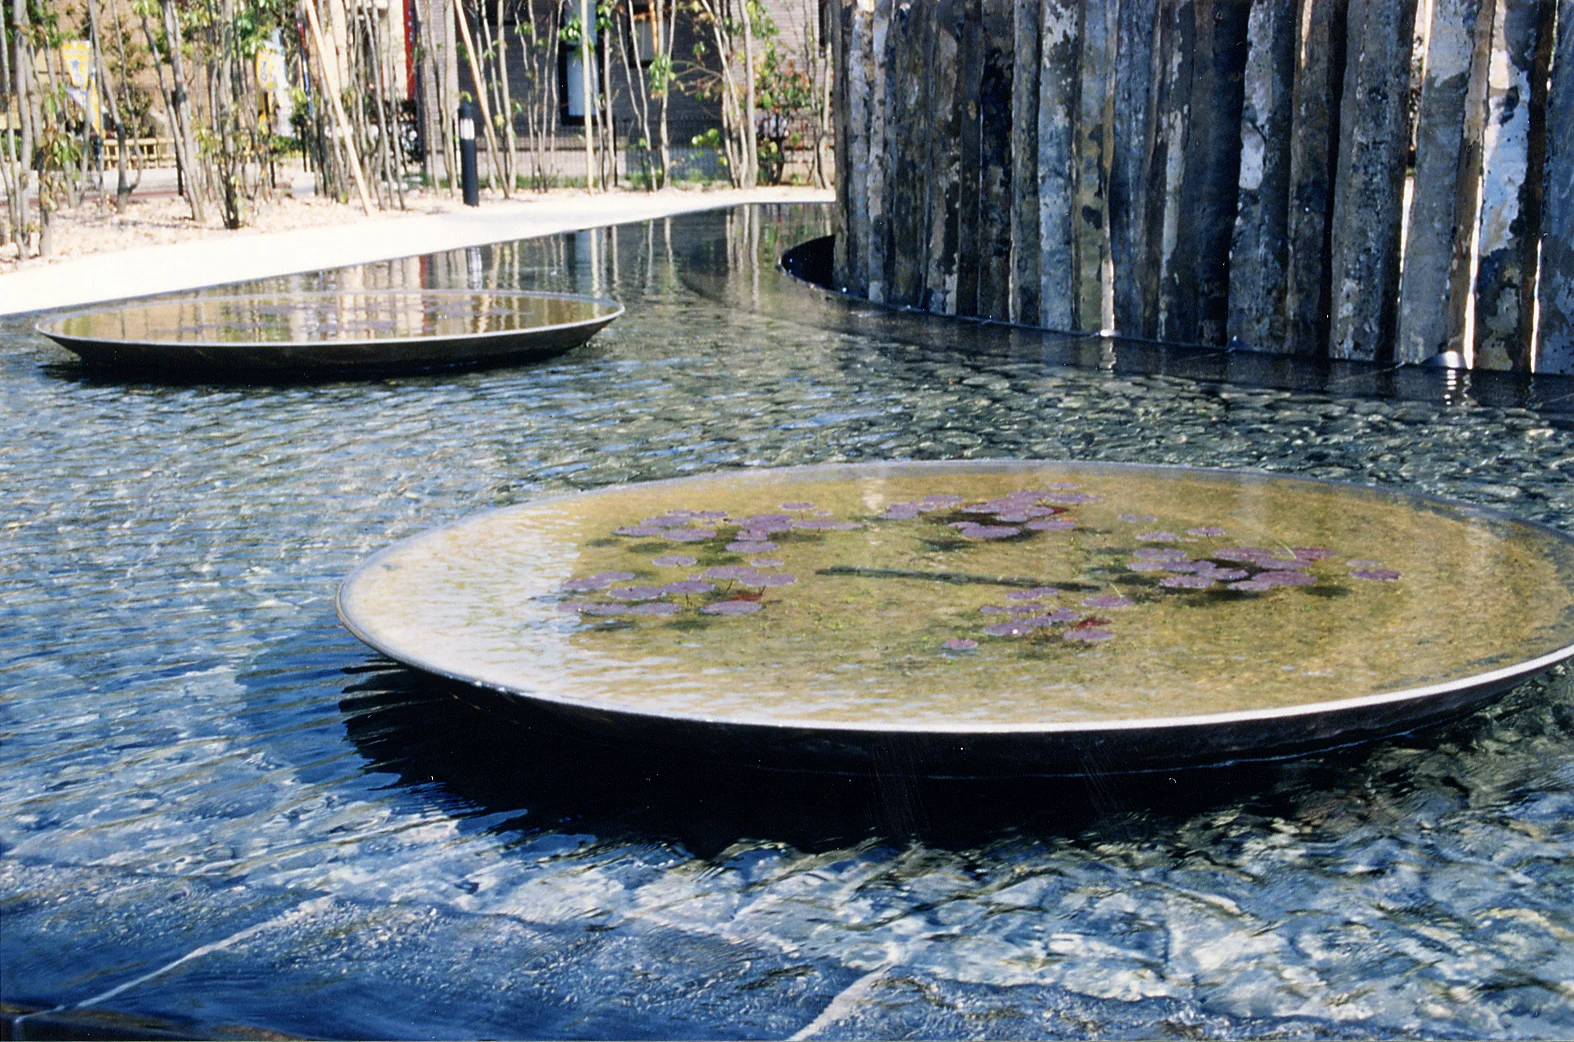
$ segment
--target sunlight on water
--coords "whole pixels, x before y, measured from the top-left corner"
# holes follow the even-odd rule
[[[878,315],[789,286],[771,267],[781,248],[829,230],[823,209],[720,213],[270,281],[256,293],[430,286],[525,288],[613,296],[630,309],[586,346],[546,364],[440,376],[255,386],[110,380],[83,370],[21,320],[4,326],[0,401],[0,1002],[113,1025],[121,1035],[407,1037],[1550,1037],[1574,1034],[1574,679],[1558,670],[1449,728],[1273,766],[1068,790],[1035,782],[919,786],[893,761],[870,783],[722,769],[699,753],[668,758],[517,725],[367,651],[334,618],[340,578],[389,543],[485,510],[619,484],[801,464],[1008,457],[1178,464],[1334,478],[1490,504],[1567,531],[1574,516],[1574,428],[1563,383],[1525,395],[1482,374],[1399,394],[1426,374],[1304,369],[1292,361],[1157,353],[1148,345],[1070,344]],[[1399,597],[1442,567],[1381,531],[1329,531],[1285,531],[1339,552],[1309,570],[1352,591],[1341,603]],[[1074,508],[1082,525],[1125,533],[1119,513],[1151,513],[1179,536],[1216,513],[1110,499]],[[1031,651],[970,623],[943,630],[979,641],[977,652],[923,649],[924,669]],[[1159,601],[1108,613],[1114,638],[1088,648],[1110,662]],[[576,648],[630,635],[554,609],[553,622]],[[665,540],[659,553],[610,534],[597,555],[701,557],[696,544]],[[1468,597],[1431,606],[1431,636],[1474,625]],[[1307,603],[1309,586],[1246,592],[1263,611]],[[544,570],[553,587],[612,568],[588,557]],[[1247,519],[1217,525],[1259,549],[1281,528]],[[1403,573],[1396,581],[1347,579],[1352,557]],[[1009,607],[1011,590],[956,585],[951,594]],[[839,519],[880,512],[851,499],[826,502]],[[889,531],[953,530],[921,513]],[[988,539],[947,556],[1009,552]],[[766,610],[711,621],[759,627]],[[717,509],[755,509],[746,494]],[[1047,530],[1023,546],[1076,533]]]

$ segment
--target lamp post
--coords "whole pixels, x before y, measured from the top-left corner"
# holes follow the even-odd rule
[[[477,151],[475,131],[475,106],[467,101],[459,104],[459,132],[463,202],[468,206],[479,206],[479,197],[477,162]]]

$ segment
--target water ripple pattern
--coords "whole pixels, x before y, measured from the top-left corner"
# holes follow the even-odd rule
[[[823,210],[789,209],[717,213],[259,284],[256,291],[378,285],[534,288],[616,296],[629,312],[588,346],[542,366],[373,381],[245,386],[112,381],[83,371],[19,320],[0,332],[0,527],[0,1002],[17,1038],[48,1023],[213,1036],[263,1032],[342,1037],[1250,1037],[1544,1037],[1574,1034],[1574,683],[1561,671],[1446,729],[1364,749],[1200,778],[1098,779],[1073,795],[1036,784],[917,784],[894,762],[876,780],[740,774],[689,758],[598,747],[499,717],[370,654],[334,621],[335,583],[362,557],[404,535],[534,494],[741,467],[857,460],[1033,456],[1253,468],[1385,484],[1488,504],[1566,529],[1573,515],[1574,427],[1560,383],[1524,393],[1441,380],[1433,392],[1383,398],[1351,393],[1371,383],[1269,367],[1282,380],[1251,386],[1200,378],[1186,357],[1134,368],[1101,345],[915,323],[820,299],[770,268],[772,253],[827,229]]]

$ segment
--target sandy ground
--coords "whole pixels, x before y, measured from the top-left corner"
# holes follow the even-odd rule
[[[56,214],[51,257],[32,256],[19,263],[17,244],[0,245],[0,274],[66,261],[92,254],[209,239],[240,240],[247,236],[334,226],[348,226],[465,211],[459,197],[444,190],[406,192],[406,210],[375,211],[368,217],[356,201],[346,205],[310,194],[297,196],[286,193],[255,208],[243,229],[224,230],[216,220],[205,226],[192,221],[187,203],[173,192],[173,171],[168,178],[155,178],[147,189],[133,194],[125,214],[115,213],[112,176],[107,176],[105,197],[87,196],[80,207]],[[591,197],[583,190],[561,189],[542,194],[526,191],[514,192],[514,202],[558,204]],[[482,192],[480,211],[504,202],[500,193]],[[644,191],[615,191],[606,195],[644,196]],[[677,191],[703,193],[709,189],[685,188]]]
[[[393,214],[380,214],[368,219],[358,207],[343,206],[329,199],[286,197],[259,209],[248,227],[232,233],[217,225],[201,226],[191,219],[189,208],[181,198],[156,197],[141,199],[133,196],[124,215],[115,211],[112,196],[104,202],[88,199],[77,209],[56,213],[53,234],[53,250],[50,258],[29,257],[27,265],[47,264],[95,253],[208,238],[261,233],[327,225],[360,223],[368,220],[395,219]],[[17,243],[0,246],[0,272],[14,271],[19,265]]]

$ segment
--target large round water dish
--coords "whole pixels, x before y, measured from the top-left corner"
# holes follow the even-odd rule
[[[367,644],[413,667],[505,693],[582,726],[801,768],[917,770],[932,774],[1067,773],[1154,769],[1287,754],[1394,733],[1454,714],[1574,654],[1574,540],[1553,530],[1467,505],[1371,488],[1259,474],[1167,467],[1004,461],[846,465],[725,473],[548,498],[467,518],[384,549],[350,575],[339,593],[340,618]]]
[[[43,320],[36,329],[94,365],[180,373],[235,374],[265,372],[419,369],[544,359],[578,347],[624,311],[615,301],[582,296],[521,291],[441,290],[347,290],[343,291],[231,296],[196,294],[80,310]]]

